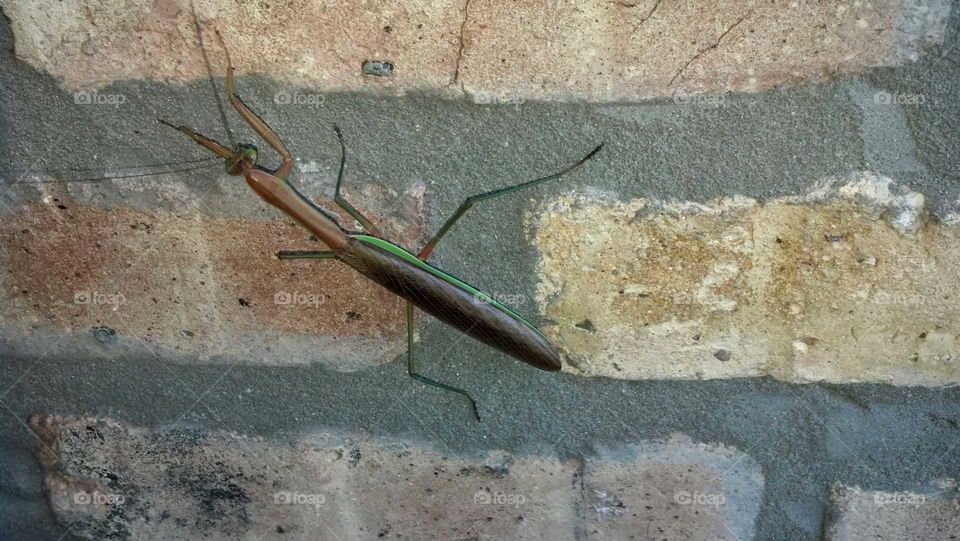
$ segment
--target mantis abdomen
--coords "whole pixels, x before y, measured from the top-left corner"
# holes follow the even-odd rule
[[[413,303],[416,307],[468,335],[517,359],[543,370],[558,371],[562,366],[558,351],[533,325],[477,289],[419,260],[413,255],[382,239],[361,235],[352,235],[347,248],[338,254],[337,258],[373,281]]]

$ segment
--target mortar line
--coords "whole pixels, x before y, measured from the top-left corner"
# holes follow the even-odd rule
[[[836,428],[832,426],[815,411],[805,399],[801,399],[801,403],[828,434],[825,435],[833,434],[844,448],[852,455],[854,462],[862,466],[871,474],[876,476],[876,472],[870,467],[864,461],[847,443],[841,435],[837,432]],[[791,393],[796,393],[789,387],[787,387]]]
[[[65,336],[62,332],[57,337],[57,338],[37,360],[22,374],[14,382],[10,387],[0,395],[0,400],[3,400],[20,382],[28,374],[42,361]]]

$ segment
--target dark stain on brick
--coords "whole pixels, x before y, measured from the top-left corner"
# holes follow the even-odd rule
[[[228,472],[222,462],[217,462],[212,471],[205,471],[195,472],[195,479],[191,479],[187,484],[188,489],[198,501],[204,511],[204,521],[211,525],[220,524],[229,516],[241,525],[247,525],[249,519],[246,506],[251,500],[242,487],[235,482],[243,479],[242,472]]]
[[[481,467],[476,467],[472,466],[464,467],[459,470],[459,475],[466,477],[478,475],[500,479],[506,478],[509,474],[509,467],[506,465],[499,465],[493,466],[489,465],[485,465]]]
[[[587,319],[575,324],[575,327],[592,333],[596,332],[596,329],[592,322],[588,319]]]

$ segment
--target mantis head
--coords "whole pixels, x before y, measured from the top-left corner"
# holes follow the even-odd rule
[[[225,158],[225,171],[230,175],[242,175],[246,170],[256,167],[258,152],[256,146],[250,145],[240,144],[235,152],[233,152],[230,156]]]

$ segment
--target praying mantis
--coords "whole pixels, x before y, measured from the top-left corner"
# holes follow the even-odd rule
[[[361,226],[361,231],[351,231],[343,227],[335,217],[312,202],[288,181],[295,161],[280,138],[268,124],[241,100],[235,92],[234,67],[220,32],[216,30],[227,64],[225,82],[227,99],[244,122],[281,157],[281,164],[273,171],[258,164],[258,148],[251,144],[237,144],[231,149],[189,127],[157,118],[161,124],[180,132],[224,161],[226,173],[232,176],[241,176],[259,197],[303,226],[327,246],[326,251],[278,251],[279,260],[335,260],[347,265],[365,277],[406,300],[407,374],[423,384],[462,395],[469,403],[474,417],[479,421],[480,417],[476,401],[466,390],[437,381],[418,372],[413,353],[415,307],[463,333],[519,360],[546,371],[559,371],[563,367],[559,351],[535,325],[490,295],[428,263],[428,258],[441,240],[462,216],[475,204],[539,185],[574,171],[599,153],[604,145],[598,145],[583,157],[560,171],[550,175],[467,197],[419,252],[413,253],[382,237],[376,226],[342,196],[341,191],[347,155],[342,131],[337,126],[333,127],[340,146],[340,159],[333,201]]]

